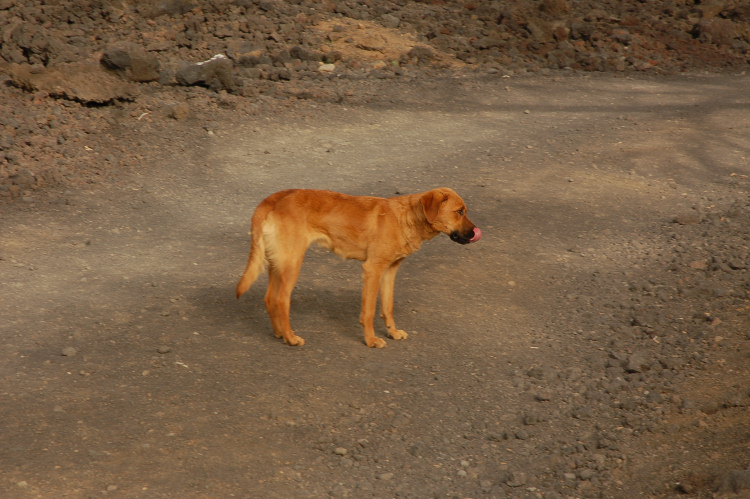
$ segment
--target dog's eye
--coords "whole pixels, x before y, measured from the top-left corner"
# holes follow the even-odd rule
[[[464,216],[465,212],[465,210],[464,209],[460,209],[455,212],[460,216]]]

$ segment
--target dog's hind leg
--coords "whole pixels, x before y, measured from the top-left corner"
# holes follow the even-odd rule
[[[302,256],[298,258],[286,259],[282,265],[278,260],[268,264],[268,288],[265,299],[266,309],[271,320],[274,335],[278,338],[283,338],[286,345],[299,346],[305,345],[305,340],[293,333],[289,318],[289,311],[293,289],[302,266]]]
[[[385,323],[390,338],[397,339],[405,339],[409,336],[406,332],[397,328],[393,316],[395,277],[400,264],[404,260],[402,259],[395,262],[385,270],[381,279],[380,289],[381,315]]]
[[[279,277],[273,265],[269,263],[268,268],[268,274],[269,280],[264,302],[273,328],[274,334],[277,338],[283,338],[282,330],[279,319],[279,314],[277,310],[277,297],[279,285]]]

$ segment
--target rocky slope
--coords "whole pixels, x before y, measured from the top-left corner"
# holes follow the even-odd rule
[[[669,73],[704,71],[745,71],[750,60],[750,4],[739,0],[682,0],[675,2],[541,0],[537,1],[332,1],[299,0],[287,2],[269,0],[73,1],[28,2],[1,0],[0,5],[0,74],[3,81],[0,120],[0,198],[17,199],[50,185],[96,181],[103,164],[121,166],[123,153],[98,134],[111,126],[95,107],[115,106],[144,119],[156,112],[181,120],[193,109],[210,110],[214,105],[252,112],[263,106],[283,105],[300,98],[339,102],[368,98],[363,80],[405,78],[476,71],[507,74],[555,70]]]

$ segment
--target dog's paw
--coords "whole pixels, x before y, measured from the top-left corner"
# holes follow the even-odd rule
[[[389,337],[396,340],[399,340],[408,338],[408,335],[405,331],[398,329],[393,330],[389,329],[388,332]]]
[[[291,346],[303,346],[305,342],[306,341],[302,338],[293,334],[292,334],[287,338],[286,336],[283,341],[287,344]]]
[[[379,338],[375,338],[370,342],[366,342],[367,346],[373,348],[382,348],[386,346],[387,346],[387,344],[384,339]]]

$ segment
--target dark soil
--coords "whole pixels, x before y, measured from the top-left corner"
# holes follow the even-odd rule
[[[747,76],[750,13],[745,2],[278,2],[52,2],[44,4],[0,0],[0,421],[0,497],[10,497],[452,497],[615,497],[748,497],[750,493],[750,276],[750,97]],[[238,302],[232,292],[247,259],[249,216],[260,199],[282,188],[303,187],[382,196],[424,191],[443,184],[461,193],[484,236],[477,244],[462,247],[440,236],[405,261],[396,283],[396,320],[410,337],[379,350],[365,348],[359,323],[360,266],[311,249],[293,298],[292,323],[307,344],[295,349],[274,338],[263,306],[264,278]]]

